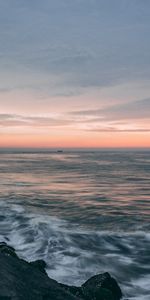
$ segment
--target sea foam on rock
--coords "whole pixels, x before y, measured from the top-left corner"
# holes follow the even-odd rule
[[[91,278],[84,283],[81,287],[72,286],[68,286],[60,283],[48,277],[45,270],[46,265],[44,261],[40,260],[33,262],[28,263],[24,260],[20,259],[15,252],[15,249],[3,242],[4,243],[0,243],[0,300],[120,300],[122,296],[122,292],[115,279],[111,277],[109,273],[105,273],[96,275]]]

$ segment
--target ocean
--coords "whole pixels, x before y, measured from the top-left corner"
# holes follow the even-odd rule
[[[79,285],[93,275],[107,271],[116,278],[124,294],[124,299],[141,300],[150,300],[150,151],[103,150],[99,151],[81,151],[77,150],[71,151],[67,150],[60,152],[50,150],[44,151],[24,151],[19,150],[5,151],[0,150],[0,241],[4,241],[15,247],[19,256],[30,261],[37,259],[44,259],[47,264],[47,272],[49,276],[63,283],[74,285]]]

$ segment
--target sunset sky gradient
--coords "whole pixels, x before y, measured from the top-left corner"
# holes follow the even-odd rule
[[[149,15],[150,9],[150,0],[59,0],[0,0],[0,147],[111,147],[150,147],[150,19]]]

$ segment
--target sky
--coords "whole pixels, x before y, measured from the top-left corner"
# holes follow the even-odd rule
[[[149,15],[150,9],[150,0],[144,0],[42,0],[0,0],[0,147],[38,147],[42,148],[63,147],[150,147],[150,19]]]

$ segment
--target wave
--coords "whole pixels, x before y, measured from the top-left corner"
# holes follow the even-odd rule
[[[115,277],[120,284],[125,295],[128,299],[137,300],[146,300],[150,299],[150,293],[149,289],[150,283],[150,263],[149,259],[150,247],[150,233],[145,231],[139,230],[131,232],[112,231],[99,230],[95,231],[82,228],[77,224],[71,224],[64,220],[55,217],[51,217],[45,214],[41,215],[31,213],[27,213],[21,205],[1,201],[0,226],[0,240],[5,241],[9,244],[15,247],[19,256],[30,261],[38,259],[44,259],[47,264],[47,271],[49,276],[60,282],[68,284],[80,285],[91,276],[97,273],[108,271]]]

